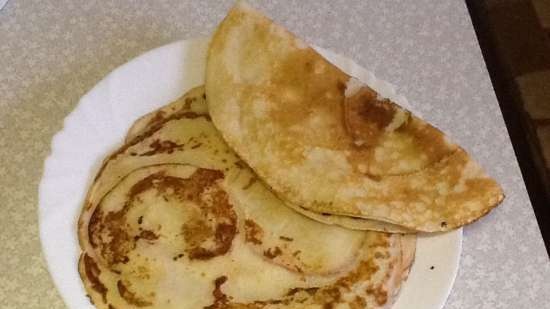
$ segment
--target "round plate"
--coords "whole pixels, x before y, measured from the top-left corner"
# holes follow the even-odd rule
[[[75,109],[66,117],[63,129],[53,137],[51,155],[45,161],[44,173],[39,187],[39,222],[41,243],[48,267],[54,282],[69,308],[93,308],[88,299],[77,270],[77,264],[80,251],[77,236],[77,221],[87,190],[103,159],[121,144],[128,129],[137,118],[178,98],[189,89],[203,83],[206,53],[208,45],[208,39],[196,39],[177,42],[155,49],[136,58],[112,72],[81,99]],[[462,229],[450,232],[428,235],[419,235],[414,265],[396,303],[392,308],[397,309],[413,308],[434,309],[442,308],[448,296],[457,272],[461,249]],[[395,86],[375,78],[373,74],[363,69],[349,59],[319,48],[322,54],[345,71],[367,83],[383,95],[414,111],[403,96],[396,95]]]

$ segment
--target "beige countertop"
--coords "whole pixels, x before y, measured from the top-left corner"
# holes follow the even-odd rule
[[[550,302],[550,265],[507,133],[465,5],[462,1],[364,1],[266,1],[252,2],[287,27],[313,44],[329,48],[354,59],[381,78],[398,85],[399,91],[418,104],[420,113],[445,130],[473,154],[503,186],[507,197],[503,205],[474,225],[465,228],[461,267],[446,308],[538,308]],[[37,218],[37,190],[42,172],[43,161],[50,151],[51,138],[62,126],[63,120],[84,94],[113,69],[145,51],[177,40],[209,35],[233,1],[193,1],[175,0],[153,1],[53,1],[11,0],[0,12],[0,261],[0,308],[64,308],[63,302],[51,282],[41,251]]]

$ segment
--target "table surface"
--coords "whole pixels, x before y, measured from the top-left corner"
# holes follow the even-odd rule
[[[550,264],[476,38],[465,4],[460,0],[437,1],[344,1],[297,1],[250,1],[257,7],[311,43],[328,48],[352,58],[382,78],[399,86],[398,91],[406,96],[426,119],[443,129],[468,150],[502,185],[507,196],[502,205],[480,221],[465,228],[461,265],[456,282],[445,308],[540,308],[541,304],[550,303]],[[145,51],[177,40],[209,35],[234,1],[100,1],[80,0],[51,1],[11,0],[0,12],[0,197],[0,308],[64,308],[63,303],[50,280],[41,252],[37,221],[37,191],[44,159],[49,154],[51,137],[62,127],[63,119],[74,107],[82,96],[113,69]]]

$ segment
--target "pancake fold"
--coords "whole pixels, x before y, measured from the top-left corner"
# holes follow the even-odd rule
[[[499,204],[504,198],[502,190],[463,149],[436,128],[388,99],[380,96],[374,89],[337,68],[304,42],[242,1],[232,9],[214,34],[208,53],[205,87],[209,112],[213,122],[229,145],[287,205],[317,220],[349,227],[396,232],[432,232],[447,231],[474,222]]]

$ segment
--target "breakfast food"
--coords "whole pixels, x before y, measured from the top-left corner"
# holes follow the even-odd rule
[[[213,36],[208,55],[205,85],[209,112],[213,122],[229,145],[286,204],[319,220],[323,214],[335,217],[328,222],[338,222],[342,225],[358,222],[366,228],[377,225],[372,222],[386,223],[389,231],[397,227],[410,231],[438,232],[451,230],[477,220],[499,204],[504,196],[501,189],[461,147],[454,143],[439,130],[387,99],[357,79],[348,75],[325,59],[300,39],[241,1],[230,11]]]
[[[207,56],[205,85],[190,90],[178,100],[138,119],[129,130],[123,145],[105,159],[89,190],[78,223],[78,235],[80,246],[79,272],[90,299],[98,309],[146,308],[159,309],[252,309],[391,308],[407,278],[415,257],[416,233],[447,231],[475,221],[500,203],[504,197],[501,189],[464,150],[440,131],[327,61],[308,45],[243,2],[239,2],[221,23],[211,41]]]
[[[79,271],[91,300],[99,309],[144,308],[323,308],[343,306],[350,308],[386,308],[393,303],[413,261],[415,248],[415,236],[354,230],[323,224],[305,217],[284,205],[225,143],[206,111],[204,88],[200,87],[191,90],[179,100],[138,120],[130,130],[124,145],[105,160],[90,190],[79,220],[79,239],[82,251],[79,263]]]

